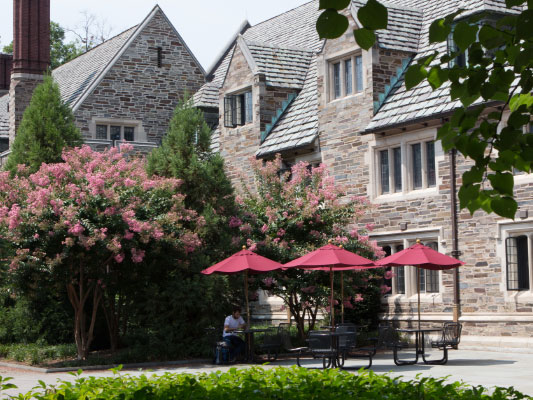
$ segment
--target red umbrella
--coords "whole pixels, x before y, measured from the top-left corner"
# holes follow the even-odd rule
[[[421,244],[419,239],[417,243],[410,247],[376,262],[376,264],[387,267],[392,266],[413,266],[417,267],[418,315],[418,327],[420,330],[420,268],[431,270],[446,270],[458,267],[465,264],[465,263],[452,257],[448,256]]]
[[[246,249],[244,245],[242,250],[220,262],[202,271],[203,274],[209,275],[213,273],[226,274],[235,274],[244,271],[244,280],[247,318],[248,328],[250,325],[250,317],[248,295],[248,271],[255,273],[267,272],[282,268],[282,264],[266,258]]]
[[[335,323],[334,314],[334,306],[333,271],[337,270],[341,271],[346,270],[363,269],[381,267],[380,265],[375,265],[374,262],[356,254],[334,245],[330,243],[322,247],[288,263],[283,266],[284,269],[289,268],[299,268],[317,270],[330,270],[330,285],[331,295],[330,300],[331,324],[333,327]]]

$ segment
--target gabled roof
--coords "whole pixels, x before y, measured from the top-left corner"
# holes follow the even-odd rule
[[[264,157],[279,152],[291,149],[307,146],[313,143],[318,135],[318,111],[317,88],[317,66],[316,57],[314,57],[308,70],[302,91],[298,95],[278,121],[256,153],[256,157]]]
[[[238,43],[247,49],[242,52],[248,52],[253,59],[254,67],[254,74],[261,73],[265,75],[267,85],[277,87],[296,88],[301,90],[311,61],[315,52],[305,49],[301,49],[289,47],[285,47],[258,42],[246,41],[244,39]]]
[[[237,38],[240,33],[246,43],[265,44],[270,48],[276,47],[288,49],[295,49],[316,52],[322,48],[324,41],[319,38],[315,28],[317,19],[321,12],[318,8],[318,0],[313,0],[300,6],[250,27],[249,25],[243,24],[237,33],[233,36],[227,49],[223,51],[218,60],[214,62],[215,71],[209,70],[208,76],[213,76],[212,81],[204,84],[194,96],[194,104],[201,107],[219,107],[218,101],[219,89],[223,84],[236,44]]]
[[[64,101],[75,111],[83,102],[88,95],[97,87],[106,74],[116,63],[131,44],[159,12],[168,23],[173,33],[177,36],[184,47],[191,56],[204,75],[205,71],[192,52],[158,5],[156,5],[144,20],[140,24],[133,27],[106,41],[67,63],[55,69],[52,73],[52,75],[60,87],[60,91]]]
[[[449,90],[449,85],[447,84],[434,91],[426,80],[413,89],[407,92],[403,74],[391,90],[378,111],[366,128],[365,132],[373,132],[396,126],[402,126],[423,119],[427,119],[451,112],[461,105],[459,101],[450,101]],[[419,58],[433,52],[435,49],[443,55],[447,50],[447,43],[429,44],[429,25],[436,19],[445,16],[461,8],[468,10],[462,15],[485,11],[504,13],[509,13],[504,0],[388,0],[390,3],[421,10],[423,14],[423,21],[417,53],[414,62]]]
[[[137,27],[136,25],[90,50],[67,63],[53,70],[52,75],[55,81],[58,83],[62,97],[66,104],[73,108],[80,103],[80,101],[88,91],[92,87],[98,82],[104,72],[127,42],[131,39],[136,31]]]

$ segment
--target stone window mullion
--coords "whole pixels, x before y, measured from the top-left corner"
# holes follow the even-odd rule
[[[409,161],[408,148],[405,142],[402,142],[400,146],[401,146],[402,168],[402,193],[405,194],[409,191],[411,190],[410,178],[410,174],[408,173],[409,169]]]
[[[340,88],[340,97],[344,97],[346,96],[346,92],[345,71],[345,64],[344,60],[341,60],[339,61],[340,65],[340,74],[339,78]]]
[[[423,141],[420,145],[421,149],[421,166],[422,172],[421,170],[422,176],[422,188],[426,188],[428,187],[427,176],[427,169],[428,167],[427,162],[428,164],[426,148]]]

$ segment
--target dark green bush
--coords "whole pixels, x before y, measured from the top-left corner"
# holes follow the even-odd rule
[[[285,400],[298,399],[433,399],[437,400],[448,399],[472,400],[477,399],[525,399],[529,397],[511,388],[497,388],[490,394],[481,386],[473,387],[459,383],[446,383],[444,379],[420,378],[410,381],[405,381],[385,375],[378,375],[370,371],[360,371],[358,375],[336,370],[308,370],[301,368],[278,368],[266,370],[256,367],[251,369],[239,370],[232,368],[226,373],[219,372],[199,375],[166,373],[165,375],[149,377],[145,376],[133,377],[123,375],[106,378],[91,377],[78,379],[75,383],[60,382],[52,387],[42,387],[17,398],[56,399],[66,400],[83,398],[88,399],[244,399],[251,400],[281,399]]]
[[[33,365],[39,365],[49,361],[75,357],[76,353],[76,348],[74,344],[52,345],[47,345],[41,341],[37,343],[27,344],[0,344],[0,357],[19,362],[29,363]]]

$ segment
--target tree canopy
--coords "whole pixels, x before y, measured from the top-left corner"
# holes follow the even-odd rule
[[[498,16],[485,13],[463,15],[465,10],[459,10],[432,23],[429,32],[429,40],[431,44],[454,41],[455,47],[442,54],[437,51],[415,58],[405,75],[406,88],[411,89],[426,80],[434,90],[445,86],[450,88],[450,101],[460,100],[460,105],[446,123],[438,130],[437,139],[441,140],[445,152],[454,149],[471,161],[470,169],[463,173],[459,196],[461,208],[466,208],[472,213],[479,209],[513,219],[517,209],[517,202],[514,197],[514,175],[518,172],[531,173],[533,164],[533,135],[528,127],[533,109],[533,46],[533,0],[504,0],[509,12]],[[355,40],[365,50],[370,49],[376,41],[375,30],[386,29],[388,17],[387,8],[376,0],[370,0],[358,10],[357,16],[362,27],[354,31]],[[320,8],[324,10],[317,22],[317,30],[322,38],[335,38],[341,36],[348,27],[348,20],[341,12],[350,5],[350,0],[320,0]],[[462,57],[466,62],[454,62],[458,57]]]
[[[72,147],[81,144],[81,135],[74,123],[74,117],[70,107],[65,104],[61,98],[59,88],[51,76],[45,76],[44,82],[36,87],[29,105],[25,110],[7,162],[5,167],[13,173],[17,171],[18,165],[26,164],[31,172],[36,172],[43,163],[60,162],[64,147]]]

